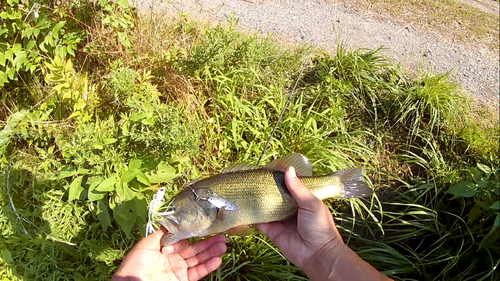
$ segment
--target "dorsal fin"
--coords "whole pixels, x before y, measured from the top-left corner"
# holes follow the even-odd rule
[[[203,177],[200,177],[193,179],[187,183],[187,185],[191,185],[201,180],[202,178]]]
[[[294,153],[279,159],[274,160],[262,167],[262,169],[269,170],[276,170],[285,172],[288,168],[288,167],[292,166],[295,168],[297,176],[312,176],[312,169],[313,167],[309,160],[303,155],[299,153]]]
[[[246,163],[235,163],[231,164],[220,172],[223,173],[227,173],[239,171],[248,170],[252,170],[257,169],[259,168],[254,165],[253,165]]]

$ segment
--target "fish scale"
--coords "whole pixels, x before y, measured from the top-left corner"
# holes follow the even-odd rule
[[[298,176],[317,198],[322,200],[329,198],[350,198],[368,196],[372,191],[363,182],[361,169],[357,168],[342,170],[326,176],[312,176],[312,166],[306,157],[301,154],[295,153],[284,158],[275,160],[260,169],[247,164],[240,163],[227,168],[220,174],[192,183],[175,197],[173,202],[174,214],[167,216],[160,223],[166,227],[171,233],[162,239],[162,245],[168,245],[187,238],[202,236],[223,232],[235,227],[275,221],[282,221],[296,214],[298,206],[286,187],[284,179],[284,172],[290,166],[295,166]]]
[[[291,215],[296,211],[297,206],[291,195],[286,189],[284,182],[284,173],[275,171],[254,170],[232,173],[228,173],[197,182],[193,188],[208,188],[222,197],[229,198],[238,205],[240,209],[236,211],[224,211],[224,219],[216,222],[221,226],[226,224],[247,225],[262,222],[267,222],[285,219]]]

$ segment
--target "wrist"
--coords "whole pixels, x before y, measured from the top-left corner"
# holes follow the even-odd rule
[[[348,251],[349,249],[344,243],[340,237],[335,237],[314,253],[302,269],[307,276],[312,280],[329,280],[329,276],[335,271],[336,262],[337,258],[342,258],[345,254],[347,249]]]
[[[312,281],[343,280],[357,280],[362,281],[368,280],[372,281],[379,280],[391,280],[362,259],[353,251],[339,239],[340,240],[321,251],[311,258],[307,265],[303,270]]]

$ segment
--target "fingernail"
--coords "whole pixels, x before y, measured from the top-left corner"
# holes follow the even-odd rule
[[[294,167],[292,166],[290,166],[288,170],[289,170],[289,172],[292,177],[296,177],[296,173]]]
[[[174,247],[172,246],[166,246],[162,248],[162,253],[166,255],[170,254],[174,252]]]

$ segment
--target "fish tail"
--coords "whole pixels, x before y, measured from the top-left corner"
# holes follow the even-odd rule
[[[342,184],[341,189],[341,193],[340,198],[359,198],[364,197],[371,196],[373,192],[364,182],[362,176],[362,168],[350,168],[333,173],[332,176],[337,176]]]

